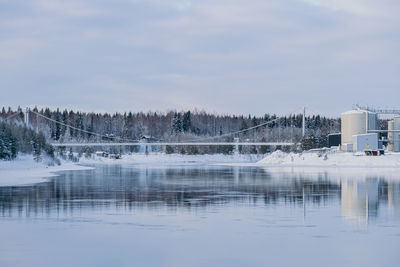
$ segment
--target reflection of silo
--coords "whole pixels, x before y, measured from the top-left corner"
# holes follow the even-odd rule
[[[375,179],[367,179],[367,181],[344,181],[341,186],[341,192],[342,214],[345,218],[349,219],[364,220],[377,215],[378,201],[378,181]]]
[[[353,110],[341,114],[341,120],[342,144],[352,144],[352,135],[366,134],[368,130],[377,130],[377,114],[361,110]]]
[[[389,182],[388,185],[388,207],[393,210],[400,211],[400,185],[399,183]]]

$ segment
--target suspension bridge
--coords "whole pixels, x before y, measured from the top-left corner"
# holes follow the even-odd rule
[[[235,145],[242,146],[291,146],[295,144],[291,142],[142,142],[142,143],[139,142],[135,143],[52,143],[53,146],[58,147],[80,147],[113,146],[141,146],[145,145],[154,146],[231,146]]]
[[[70,142],[62,143],[56,142],[50,143],[55,147],[111,147],[134,146],[144,146],[142,145],[151,146],[236,146],[234,147],[243,146],[265,146],[274,147],[279,146],[283,147],[297,145],[293,142],[253,142],[251,141],[247,142],[239,141],[239,138],[235,138],[233,142],[229,142],[213,141],[213,140],[231,136],[229,137],[237,136],[242,133],[257,129],[258,128],[267,126],[273,123],[279,122],[281,118],[279,117],[257,125],[238,131],[236,131],[220,135],[196,139],[191,141],[173,142],[160,141],[158,142],[144,142],[141,140],[135,140],[119,137],[101,134],[94,132],[78,128],[48,117],[27,107],[24,116],[24,122],[28,127],[30,124],[30,115],[39,117],[51,122],[70,128],[74,130],[104,139],[110,140],[110,142],[96,142],[86,143]],[[305,108],[303,109],[302,126],[302,134],[305,135]],[[16,113],[5,119],[7,120],[16,117],[19,113]]]

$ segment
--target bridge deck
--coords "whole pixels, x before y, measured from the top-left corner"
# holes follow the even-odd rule
[[[145,145],[156,146],[233,146],[237,145],[242,146],[291,146],[295,143],[285,142],[160,142],[158,143],[61,143],[53,143],[52,145],[56,147],[72,147],[95,146],[141,146]]]

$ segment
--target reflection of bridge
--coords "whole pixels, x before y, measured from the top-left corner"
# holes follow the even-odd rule
[[[291,146],[295,143],[285,142],[164,142],[142,143],[135,143],[130,143],[53,143],[52,145],[55,147],[85,147],[108,146]]]

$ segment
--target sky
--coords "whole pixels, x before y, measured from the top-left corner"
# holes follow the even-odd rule
[[[244,114],[261,115],[266,113],[287,114],[300,111],[303,105],[312,113],[336,116],[358,104],[384,108],[400,108],[400,0],[154,0],[0,0],[0,106],[23,107],[56,107],[101,112],[189,110],[195,109],[224,114]]]

